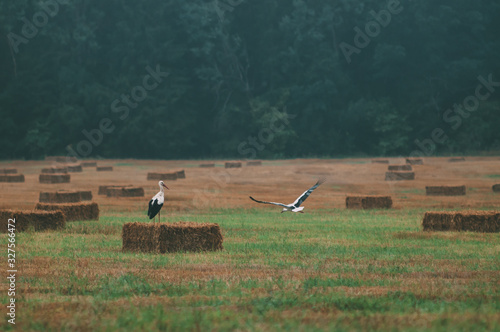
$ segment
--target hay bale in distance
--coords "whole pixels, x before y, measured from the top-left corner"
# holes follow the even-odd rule
[[[113,171],[113,166],[97,166],[96,169],[96,171],[100,172],[103,171]]]
[[[186,178],[185,171],[186,170],[182,170],[177,172],[176,173],[177,179],[184,179]]]
[[[346,208],[349,209],[388,209],[392,208],[393,202],[391,196],[385,196],[372,195],[368,196],[346,196]]]
[[[374,159],[370,161],[372,162],[370,163],[385,164],[389,164],[389,160],[378,159]]]
[[[426,186],[426,195],[433,196],[457,196],[466,195],[466,186],[464,185],[462,186]]]
[[[500,192],[500,184],[496,184],[492,186],[493,193],[494,192]]]
[[[160,180],[168,180],[172,181],[173,180],[177,180],[177,172],[169,173],[160,173],[148,172],[147,176],[147,180],[155,180],[159,181]]]
[[[452,211],[450,212],[426,212],[422,222],[424,231],[461,231],[484,232],[500,232],[500,212],[494,211]]]
[[[200,223],[188,222],[166,223],[142,223],[136,222],[124,224],[122,233],[123,247],[123,251],[163,253],[183,251],[214,251],[223,249],[223,237],[219,225],[214,223]]]
[[[64,173],[62,174],[68,173],[68,168],[66,167],[52,167],[48,168],[43,168],[41,171],[42,174],[51,174]]]
[[[406,162],[407,164],[414,165],[422,165],[424,164],[423,159],[417,158],[412,158],[414,159],[408,158],[407,157]]]
[[[413,171],[413,169],[412,165],[407,164],[405,165],[389,165],[388,168],[389,171]]]
[[[86,162],[81,162],[81,166],[84,167],[97,167],[97,162],[93,161],[84,161]]]
[[[82,164],[78,164],[76,165],[67,165],[68,172],[71,173],[82,172],[83,170],[82,166],[80,165]]]
[[[99,209],[98,204],[94,202],[95,203],[63,203],[59,204],[37,203],[35,209],[38,210],[51,211],[55,211],[60,210],[66,216],[66,221],[87,220],[99,220]]]
[[[36,231],[55,230],[64,228],[66,223],[65,217],[62,211],[30,211],[8,210],[0,210],[0,233],[6,233],[8,229],[8,219],[15,219],[15,228],[16,232],[25,231],[32,228]]]
[[[72,191],[59,191],[57,192],[40,192],[39,195],[39,202],[46,203],[76,203],[81,201],[81,197],[79,193],[80,192]]]
[[[390,172],[386,172],[385,181],[393,181],[410,180],[414,180],[415,178],[415,174],[414,172],[394,171],[388,171]]]
[[[247,166],[262,166],[262,161],[248,161],[246,165]]]
[[[240,168],[242,167],[242,163],[240,162],[226,162],[225,164],[225,168]]]
[[[108,189],[113,188],[128,188],[133,186],[131,185],[105,185],[103,186],[99,186],[98,195],[107,195]]]
[[[116,188],[108,188],[106,194],[107,197],[144,197],[145,192],[143,188],[141,187],[120,187]]]
[[[13,168],[3,168],[5,169],[0,169],[0,174],[6,175],[9,174],[17,174],[17,169]]]
[[[210,168],[215,167],[215,163],[207,163],[203,164],[199,164],[201,165],[198,167],[205,168]]]
[[[448,162],[464,162],[466,161],[464,157],[453,157],[449,159]]]
[[[49,156],[45,157],[46,162],[47,161],[53,161],[63,163],[75,163],[78,161],[76,157],[62,156]]]
[[[70,174],[40,174],[39,177],[39,182],[42,183],[54,184],[61,183],[69,183],[70,181]]]
[[[23,174],[0,174],[0,182],[5,182],[16,183],[25,182],[25,178]]]

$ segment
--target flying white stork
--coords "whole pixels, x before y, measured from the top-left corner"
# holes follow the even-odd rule
[[[289,211],[293,212],[297,212],[304,213],[302,210],[305,208],[300,206],[308,197],[312,192],[315,189],[320,185],[325,182],[324,178],[317,180],[316,184],[307,190],[292,203],[287,205],[287,204],[272,202],[261,201],[257,200],[250,196],[248,197],[254,201],[258,203],[271,204],[284,207],[281,213]]]
[[[157,193],[149,202],[149,206],[147,216],[148,214],[149,219],[153,219],[159,212],[159,223],[161,215],[160,211],[164,203],[164,190],[163,188],[169,189],[164,183],[163,181],[159,181],[160,192]]]

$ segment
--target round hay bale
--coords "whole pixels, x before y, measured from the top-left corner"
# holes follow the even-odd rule
[[[17,169],[11,168],[3,168],[5,169],[0,169],[0,174],[6,175],[9,174],[17,174]]]
[[[48,174],[65,173],[63,174],[68,173],[68,171],[67,167],[52,167],[48,168],[43,168],[41,171],[42,174]]]
[[[67,169],[69,173],[73,173],[82,172],[83,170],[82,166],[80,165],[82,164],[79,164],[75,165],[67,165]]]
[[[426,195],[433,196],[457,196],[466,195],[466,186],[464,185],[462,186],[426,186]]]
[[[40,192],[39,197],[39,202],[46,203],[76,203],[81,201],[81,197],[79,192],[73,191],[59,191],[55,192]]]
[[[97,167],[97,162],[95,161],[84,161],[86,162],[81,162],[81,166],[84,167]]]
[[[500,212],[494,211],[452,211],[450,212],[426,212],[422,223],[424,231],[461,231],[484,232],[500,232]]]
[[[144,197],[144,189],[141,187],[120,187],[118,188],[108,188],[106,193],[107,197]]]
[[[246,165],[247,166],[262,166],[262,161],[248,161]]]
[[[177,172],[169,173],[159,173],[149,172],[147,175],[147,180],[153,180],[157,181],[162,180],[171,180],[169,181],[177,180]]]
[[[100,172],[105,171],[113,171],[113,166],[97,166],[96,169],[96,171]]]
[[[225,164],[225,168],[240,168],[242,167],[242,163],[240,162],[226,162]]]
[[[207,163],[203,164],[199,164],[201,165],[198,167],[205,168],[210,168],[215,167],[215,163]]]
[[[449,159],[448,162],[464,162],[466,161],[464,157],[453,157]]]
[[[406,164],[408,165],[389,165],[388,167],[388,171],[413,171],[413,169],[412,165]]]
[[[388,209],[392,208],[393,202],[391,196],[373,195],[367,196],[346,196],[346,208],[349,209]]]
[[[35,209],[38,210],[51,211],[55,211],[59,210],[62,211],[66,218],[66,221],[94,220],[99,220],[99,208],[97,203],[67,203],[57,204],[37,203]]]
[[[381,159],[374,159],[370,161],[372,162],[370,163],[383,164],[389,164],[389,160]]]
[[[69,183],[70,181],[70,174],[40,174],[39,177],[39,182],[42,183],[52,184],[63,183]]]
[[[386,172],[385,181],[393,181],[410,180],[414,180],[415,178],[415,174],[414,172],[394,171],[388,171],[390,172]]]
[[[123,247],[123,251],[161,253],[195,251],[193,252],[206,251],[214,251],[223,249],[223,237],[219,225],[214,223],[200,223],[188,222],[166,223],[142,223],[136,222],[124,224],[122,232]]]
[[[0,174],[0,182],[12,182],[10,183],[17,182],[15,183],[25,182],[25,178],[23,174]]]
[[[423,159],[413,159],[407,158],[406,161],[407,164],[414,165],[422,165],[424,164]]]
[[[493,193],[494,192],[500,192],[500,184],[496,184],[492,186]]]
[[[0,233],[6,233],[8,229],[8,219],[15,219],[15,228],[16,232],[21,232],[30,229],[34,229],[35,231],[56,230],[64,228],[66,223],[66,219],[62,211],[30,211],[8,210],[0,210]]]

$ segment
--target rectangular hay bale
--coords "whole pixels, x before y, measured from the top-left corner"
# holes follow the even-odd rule
[[[388,171],[413,171],[413,169],[412,165],[407,164],[405,165],[389,165],[388,167]]]
[[[410,159],[412,158],[407,158],[406,161],[407,164],[414,165],[422,165],[424,164],[423,159],[416,158]]]
[[[60,191],[56,192],[40,192],[39,195],[39,202],[46,203],[74,203],[79,202],[81,201],[81,197],[79,193],[80,192],[72,191]]]
[[[169,173],[162,173],[148,172],[147,176],[147,180],[158,180],[156,181],[163,180],[168,180],[172,181],[173,180],[177,180],[177,172]]]
[[[500,192],[500,184],[496,184],[492,186],[493,193],[494,192]]]
[[[46,174],[51,174],[64,173],[68,173],[68,168],[66,167],[52,167],[48,168],[43,168],[41,171],[41,173]]]
[[[116,188],[108,188],[106,194],[107,197],[144,197],[145,192],[143,188],[141,187],[120,187]]]
[[[457,196],[466,195],[466,186],[464,185],[462,186],[426,186],[426,195],[431,196]]]
[[[184,179],[186,178],[185,171],[186,170],[180,170],[182,171],[177,171],[176,174],[177,179]]]
[[[226,162],[225,164],[225,168],[240,168],[242,167],[242,163],[240,162]]]
[[[410,180],[414,180],[415,178],[415,174],[414,172],[396,171],[388,171],[390,172],[386,172],[385,181],[393,181]]]
[[[372,162],[370,163],[383,164],[389,164],[389,160],[375,159],[374,159],[370,161]]]
[[[108,190],[111,188],[128,188],[133,186],[131,185],[102,185],[104,186],[99,186],[98,193],[98,195],[107,195]]]
[[[15,219],[15,232],[25,231],[31,228],[36,231],[55,230],[64,228],[66,223],[65,217],[62,211],[28,211],[10,210],[0,210],[0,233],[6,233],[8,230],[8,219]]]
[[[0,169],[0,174],[17,174],[17,169],[13,168],[3,168],[5,169]]]
[[[81,164],[77,164],[79,165],[67,165],[67,169],[69,173],[72,173],[83,172],[83,169]]]
[[[25,182],[25,178],[23,174],[0,174],[0,182],[5,182],[16,183]]]
[[[424,231],[460,231],[483,232],[500,232],[500,212],[494,211],[453,211],[449,212],[426,212],[423,221],[423,227]]]
[[[69,183],[70,181],[70,174],[40,174],[39,177],[39,182],[42,183],[52,184],[63,183]]]
[[[84,161],[86,162],[81,162],[82,167],[97,167],[97,162],[95,161]]]
[[[98,204],[94,202],[95,203],[61,203],[57,204],[41,203],[37,203],[34,210],[54,211],[61,210],[66,217],[66,221],[93,220],[99,220],[99,209]]]
[[[105,171],[113,171],[113,166],[97,166],[96,169],[96,171],[100,172]]]
[[[137,222],[124,224],[122,233],[123,245],[123,251],[148,252],[159,253],[192,251],[196,252],[203,251],[214,251],[223,249],[223,237],[219,225],[214,223],[201,223],[187,222],[165,223],[142,223]]]
[[[367,196],[346,196],[346,208],[349,209],[388,209],[392,208],[393,202],[391,196],[375,195],[371,195]]]

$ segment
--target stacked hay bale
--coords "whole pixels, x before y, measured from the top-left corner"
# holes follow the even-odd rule
[[[84,161],[86,162],[81,162],[81,166],[84,167],[97,167],[97,162],[95,161]]]
[[[15,183],[25,182],[25,178],[23,174],[0,174],[0,182],[4,182]]]
[[[240,168],[242,167],[242,163],[240,162],[226,162],[225,164],[225,168]]]
[[[385,181],[393,181],[410,180],[414,180],[415,178],[415,173],[413,172],[399,171],[388,171],[390,172],[386,172]]]
[[[223,239],[219,224],[209,223],[177,222],[178,223],[136,223],[128,223],[123,226],[122,236],[123,242],[123,251],[163,253],[182,251],[214,251],[223,249]]]
[[[262,162],[260,161],[248,161],[247,164],[247,166],[262,166]]]
[[[462,186],[426,186],[426,195],[433,196],[457,196],[466,195],[466,186],[464,185]]]
[[[156,181],[163,180],[168,180],[172,181],[173,180],[177,180],[178,176],[177,172],[169,173],[159,173],[149,172],[147,175],[147,180],[158,180]]]
[[[424,231],[461,231],[484,232],[500,232],[500,212],[494,211],[452,211],[450,212],[426,212],[423,219],[423,223],[422,223]]]
[[[0,169],[0,175],[17,174],[17,169],[11,168],[3,168],[5,169]]]
[[[183,170],[176,172],[177,179],[184,179],[186,178],[185,171]]]
[[[39,182],[42,183],[52,184],[63,183],[69,183],[70,181],[70,175],[68,174],[40,174],[39,177]]]
[[[97,203],[64,203],[56,204],[40,203],[36,203],[35,210],[51,211],[55,211],[60,210],[65,215],[66,221],[87,220],[99,220],[99,208]]]
[[[81,164],[76,164],[72,165],[68,165],[66,166],[69,173],[72,173],[83,172],[83,169]]]
[[[215,163],[206,163],[204,164],[200,164],[200,167],[203,168],[210,168],[215,167]]]
[[[424,164],[423,159],[416,158],[410,159],[412,158],[407,158],[406,161],[407,164],[414,165],[422,165]]]
[[[66,219],[62,211],[29,211],[7,210],[0,210],[0,233],[4,233],[7,232],[8,228],[9,219],[15,219],[15,228],[16,232],[21,231],[25,231],[29,229],[34,229],[35,231],[54,230],[65,228]]]
[[[42,174],[57,174],[61,173],[63,174],[68,173],[68,169],[67,167],[59,166],[52,166],[54,167],[47,168],[43,168],[41,171]]]
[[[44,203],[75,203],[83,201],[92,201],[92,191],[58,191],[56,192],[40,192],[39,197],[39,202]]]
[[[119,186],[115,185],[105,185],[103,186],[99,186],[98,193],[98,195],[107,195],[108,190],[112,188],[129,188],[133,186],[131,185],[123,185]]]
[[[370,163],[383,164],[389,164],[389,160],[378,159],[374,159],[370,161],[372,162]]]
[[[144,197],[145,192],[143,188],[141,187],[112,187],[107,189],[106,194],[107,197]]]
[[[105,171],[113,171],[113,167],[111,166],[96,166],[96,171],[100,172]]]
[[[391,196],[373,195],[367,196],[346,196],[346,208],[349,209],[388,209],[392,208],[393,202]]]
[[[413,171],[413,169],[412,165],[407,164],[405,165],[389,165],[388,167],[388,171]]]
[[[500,192],[500,184],[496,184],[492,186],[493,193],[494,192]]]

